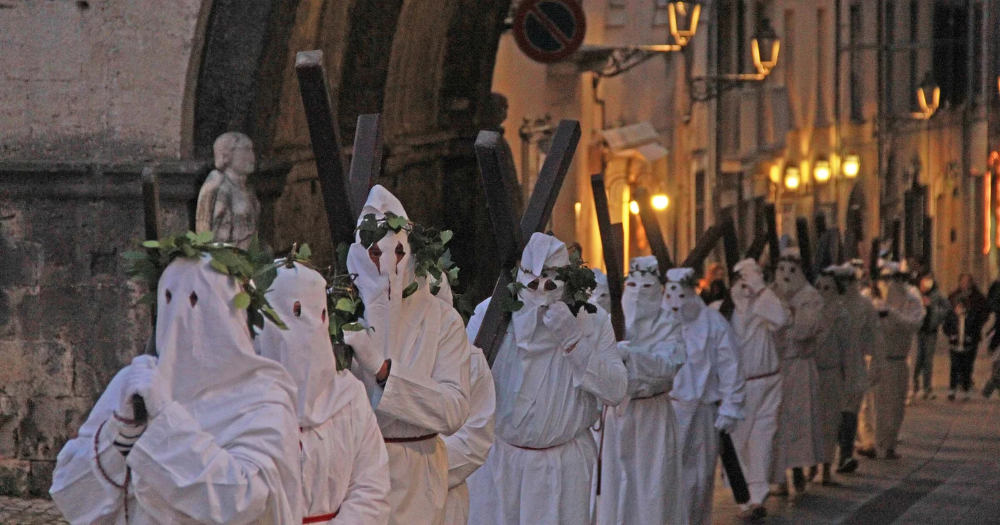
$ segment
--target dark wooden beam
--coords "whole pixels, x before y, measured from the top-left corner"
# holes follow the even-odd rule
[[[602,243],[602,248],[607,274],[610,303],[610,317],[617,341],[625,340],[625,320],[621,302],[623,291],[623,278],[624,272],[621,251],[616,239],[615,229],[611,223],[603,174],[596,174],[591,176],[591,183],[598,226]],[[620,222],[617,226],[621,229]]]
[[[642,187],[636,187],[633,194],[639,209],[639,215],[652,253],[657,259],[661,281],[665,281],[665,272],[674,266],[658,221],[655,210],[652,208],[648,191]]]
[[[351,212],[354,217],[359,217],[369,190],[374,185],[381,173],[383,149],[383,141],[380,114],[359,114],[356,128],[349,174]]]

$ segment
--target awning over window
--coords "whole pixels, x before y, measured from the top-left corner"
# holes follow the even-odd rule
[[[635,124],[601,131],[603,137],[612,153],[616,156],[627,157],[631,156],[639,158],[651,163],[663,158],[669,154],[669,150],[661,143],[659,134],[651,123],[645,121]]]

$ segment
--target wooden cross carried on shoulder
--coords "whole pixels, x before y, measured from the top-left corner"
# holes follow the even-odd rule
[[[352,243],[357,220],[370,188],[381,172],[382,158],[382,138],[380,114],[362,114],[358,118],[352,157],[349,168],[343,157],[336,108],[330,95],[323,62],[323,53],[319,50],[297,52],[295,66],[306,117],[326,214],[334,250],[341,242]]]
[[[559,124],[553,138],[551,147],[543,165],[528,203],[519,223],[515,217],[513,195],[516,190],[516,176],[502,148],[504,138],[499,132],[481,130],[474,145],[482,177],[494,235],[501,260],[501,269],[488,306],[474,344],[482,349],[491,367],[505,335],[510,318],[510,313],[504,311],[504,298],[509,294],[508,285],[513,281],[512,272],[526,244],[533,233],[542,231],[549,219],[563,181],[568,171],[580,137],[580,127],[578,122],[573,120],[563,120]]]

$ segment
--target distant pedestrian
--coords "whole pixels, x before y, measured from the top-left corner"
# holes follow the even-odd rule
[[[994,390],[1000,389],[1000,352],[993,350],[993,357],[991,365],[992,372],[991,376],[987,381],[983,391],[983,396],[988,399],[992,394]]]
[[[951,364],[949,400],[955,400],[958,389],[962,390],[964,400],[970,399],[972,366],[980,338],[979,332],[976,328],[976,320],[972,314],[968,299],[964,297],[958,299],[952,311],[947,318],[944,325],[944,330],[949,339]]]
[[[971,381],[981,332],[991,312],[986,298],[980,291],[970,273],[962,273],[959,277],[959,287],[948,296],[952,307],[956,307],[960,300],[965,299],[966,319],[964,330],[970,334],[974,334],[976,344],[969,348],[969,355],[961,360],[962,366],[968,365],[967,375],[969,379],[971,389]],[[956,387],[952,386],[952,391]]]
[[[912,377],[912,395],[915,399],[921,390],[921,378],[923,390],[923,399],[934,399],[931,382],[933,367],[933,359],[936,348],[938,330],[951,310],[951,306],[940,290],[932,274],[928,273],[919,278],[919,288],[925,313],[924,320],[918,333],[917,350]]]

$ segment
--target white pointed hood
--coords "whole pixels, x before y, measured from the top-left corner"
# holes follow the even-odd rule
[[[596,285],[591,294],[589,302],[599,306],[607,312],[611,312],[611,302],[607,276],[603,271],[598,268],[591,268],[593,274],[594,274]]]
[[[360,268],[353,268],[350,259],[348,263],[348,270],[353,273],[371,273],[373,278],[389,281],[389,292],[391,299],[401,300],[403,291],[415,281],[415,263],[408,237],[408,232],[404,230],[399,232],[390,231],[370,248],[368,248],[369,256],[378,260],[377,265],[365,265]],[[381,185],[375,185],[370,191],[357,222],[360,226],[366,215],[372,214],[379,220],[385,219],[388,212],[405,219],[408,218],[406,212],[401,203],[394,195]],[[356,232],[355,242],[360,243],[360,232]]]
[[[564,283],[555,279],[555,274],[545,269],[569,264],[568,252],[564,243],[553,236],[536,232],[532,235],[523,251],[516,277],[517,282],[524,286],[518,293],[518,298],[524,305],[512,314],[512,321],[519,340],[527,340],[532,339],[541,322],[542,308],[550,306],[561,299]]]
[[[657,319],[662,308],[662,304],[664,288],[659,279],[659,269],[657,259],[653,256],[645,256],[632,259],[629,265],[629,272],[626,278],[622,296],[622,306],[626,322],[626,333],[628,338],[633,338],[636,334],[649,332],[649,326],[651,322]]]
[[[289,329],[282,330],[268,320],[254,342],[259,353],[282,364],[296,382],[298,388],[297,411],[300,427],[307,428],[320,426],[350,402],[349,381],[356,381],[346,372],[338,374],[330,340],[325,285],[325,280],[317,271],[295,262],[293,267],[280,266],[267,298]]]

